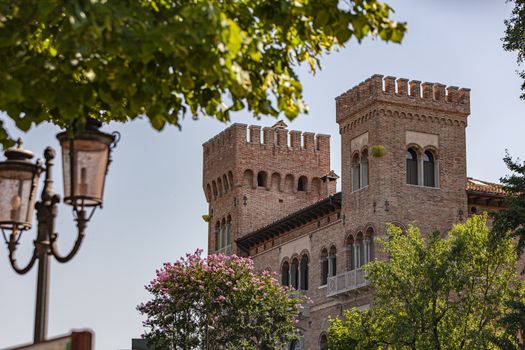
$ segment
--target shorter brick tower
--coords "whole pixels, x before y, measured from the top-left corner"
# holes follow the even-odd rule
[[[203,187],[209,207],[208,251],[241,254],[245,253],[236,249],[235,240],[243,235],[272,222],[277,219],[315,202],[335,192],[335,182],[330,174],[330,136],[297,131],[288,131],[285,123],[279,121],[272,127],[262,128],[262,139],[260,126],[240,124],[234,124],[213,138],[203,144]]]

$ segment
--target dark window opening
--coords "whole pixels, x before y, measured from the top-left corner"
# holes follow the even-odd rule
[[[300,280],[299,289],[302,290],[308,290],[308,273],[309,275],[308,266],[308,257],[307,255],[303,255],[301,259],[300,266]]]
[[[289,286],[290,280],[290,273],[289,264],[290,263],[286,262],[284,263],[283,263],[281,271],[282,279],[282,285],[287,286]]]
[[[291,286],[295,289],[297,290],[299,287],[299,263],[297,259],[295,259],[292,261],[291,268]]]
[[[306,177],[302,176],[301,176],[298,181],[298,191],[306,191],[306,181],[307,181]]]
[[[416,152],[412,149],[408,149],[406,155],[406,180],[407,184],[416,185],[418,185],[418,163],[417,156]]]
[[[266,187],[267,179],[267,174],[264,172],[259,172],[257,176],[257,186],[260,187]]]
[[[424,185],[425,186],[431,187],[435,187],[436,186],[435,175],[435,164],[433,155],[429,152],[428,151],[424,153],[423,163]]]
[[[326,250],[325,248],[322,252],[321,257],[321,279],[320,283],[321,285],[325,285],[327,284],[328,272],[328,255]]]

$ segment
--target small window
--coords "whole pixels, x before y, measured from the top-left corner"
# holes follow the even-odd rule
[[[321,253],[321,279],[320,284],[322,285],[327,285],[328,271],[329,266],[328,261],[328,253],[326,249],[323,249]]]
[[[289,349],[292,350],[301,350],[300,342],[296,340],[294,340],[290,345]]]
[[[292,261],[291,268],[291,274],[290,272],[291,278],[291,285],[295,290],[299,289],[299,263],[297,259],[295,259]]]
[[[307,178],[305,176],[301,176],[298,181],[298,191],[306,191],[306,186]]]
[[[337,273],[336,253],[336,249],[335,246],[331,246],[328,258],[329,263],[328,270],[328,275],[331,277],[335,276]]]
[[[218,250],[222,248],[221,245],[221,235],[220,226],[220,222],[217,222],[215,226],[215,249]]]
[[[424,186],[432,187],[436,187],[435,174],[435,165],[434,158],[431,152],[427,151],[424,153],[423,162]]]
[[[258,173],[257,178],[257,186],[260,187],[266,187],[267,181],[267,173],[262,171]]]
[[[326,334],[322,334],[320,338],[319,345],[319,349],[322,350],[328,350],[328,340]]]
[[[411,148],[407,150],[406,155],[406,180],[407,184],[416,185],[418,185],[418,165],[417,154],[414,150],[414,149]]]
[[[361,188],[360,178],[361,176],[360,172],[361,167],[360,164],[359,155],[357,154],[353,157],[352,162],[352,190],[355,191]]]
[[[290,282],[290,271],[289,264],[288,262],[284,262],[281,269],[281,273],[282,285],[287,286],[289,286]]]
[[[300,264],[299,276],[300,278],[299,285],[299,289],[302,290],[308,290],[308,277],[309,273],[308,268],[308,264],[309,262],[308,257],[306,254],[302,256]]]

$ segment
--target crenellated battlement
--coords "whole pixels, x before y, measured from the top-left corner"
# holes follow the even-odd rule
[[[270,127],[263,127],[256,125],[250,125],[235,123],[203,144],[204,154],[209,155],[218,152],[229,152],[231,147],[237,146],[258,147],[266,149],[273,147],[289,151],[299,150],[304,151],[320,152],[329,151],[330,135],[312,133],[286,129],[286,125],[281,121]]]
[[[376,102],[387,102],[393,104],[424,108],[454,113],[466,116],[470,113],[470,89],[444,85],[439,83],[424,82],[389,76],[384,77],[376,74],[336,98],[337,123],[351,115]]]

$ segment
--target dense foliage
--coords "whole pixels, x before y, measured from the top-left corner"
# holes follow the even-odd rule
[[[464,224],[455,225],[444,240],[437,231],[424,238],[416,227],[410,227],[405,234],[399,228],[391,227],[388,233],[388,239],[381,242],[389,257],[389,261],[375,261],[364,266],[374,294],[373,307],[363,312],[356,309],[346,311],[343,319],[332,320],[329,332],[330,349],[497,349],[496,342],[507,343],[517,347],[516,333],[506,333],[502,320],[506,317],[512,317],[509,304],[524,297],[524,288],[516,273],[516,255],[510,238],[499,238],[491,234],[486,225],[486,216],[473,216]]]
[[[494,213],[493,230],[498,237],[514,237],[518,239],[517,250],[517,256],[524,258],[525,238],[525,162],[520,163],[519,159],[514,161],[511,156],[507,153],[503,160],[512,174],[500,179],[507,194],[505,200],[505,209],[499,212]],[[508,305],[512,311],[501,320],[503,325],[507,328],[510,335],[520,335],[521,339],[525,339],[525,300],[510,301]],[[502,338],[499,345],[504,349],[520,349],[514,342],[509,342]],[[520,272],[525,274],[525,269]]]
[[[143,322],[147,330],[144,335],[148,343],[157,349],[184,350],[199,348],[204,349],[208,343],[210,349],[246,349],[261,350],[280,349],[288,342],[296,337],[296,319],[299,315],[301,304],[307,301],[301,295],[282,285],[267,271],[256,272],[250,259],[234,256],[210,255],[206,258],[200,258],[201,250],[174,263],[166,263],[157,273],[156,278],[145,288],[153,295],[151,300],[138,306],[138,310],[148,318]]]
[[[354,0],[346,3],[336,0],[244,0],[238,1],[190,0],[0,0],[0,109],[16,122],[17,127],[26,132],[32,125],[47,121],[67,127],[90,116],[104,120],[126,121],[146,114],[154,128],[160,130],[167,124],[179,125],[181,118],[188,113],[193,116],[206,115],[225,121],[229,119],[231,111],[247,108],[255,115],[277,115],[282,112],[290,119],[307,110],[302,97],[302,87],[296,72],[299,64],[306,63],[315,71],[323,53],[337,49],[353,37],[359,41],[370,34],[386,41],[401,42],[407,25],[390,20],[391,7],[377,0]],[[10,144],[7,131],[0,121],[0,142],[5,146]]]
[[[500,179],[506,192],[505,204],[506,208],[499,212],[493,214],[494,218],[493,230],[500,236],[505,236],[510,235],[519,238],[518,249],[518,255],[522,254],[525,247],[525,162],[521,163],[519,160],[514,161],[511,156],[507,153],[503,160],[512,174]]]
[[[511,0],[515,4],[510,18],[505,21],[506,28],[503,46],[505,50],[517,52],[517,61],[519,65],[525,61],[525,0]],[[522,87],[523,93],[520,98],[525,99],[525,70],[518,73],[524,80]]]

